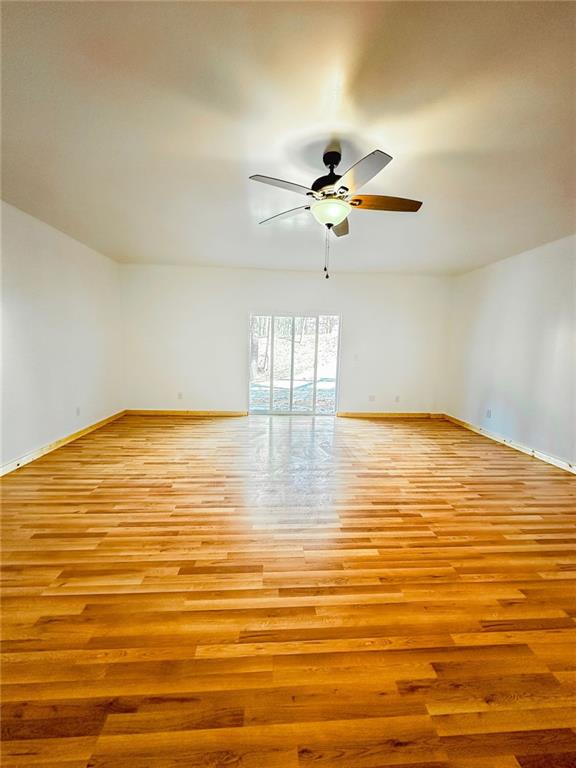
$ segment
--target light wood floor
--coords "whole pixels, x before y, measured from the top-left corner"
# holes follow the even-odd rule
[[[276,417],[233,419],[127,416],[4,478],[4,571],[3,765],[69,768],[384,768],[574,768],[576,764],[576,721],[572,708],[576,679],[575,544],[576,477],[440,420],[365,421]]]

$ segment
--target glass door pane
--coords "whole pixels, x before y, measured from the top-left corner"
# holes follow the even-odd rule
[[[252,316],[250,328],[250,367],[249,410],[254,412],[261,411],[266,412],[270,410],[270,386],[272,325],[270,316]]]
[[[255,413],[334,414],[336,409],[338,347],[340,324],[339,317],[334,315],[299,316],[252,315],[250,321],[249,411]]]
[[[318,341],[315,412],[321,414],[334,413],[336,409],[336,388],[338,357],[339,317],[332,315],[320,315],[318,319]]]
[[[273,320],[273,370],[272,410],[279,412],[289,412],[291,403],[292,358],[293,344],[293,317],[275,316]]]
[[[312,413],[314,409],[314,394],[316,347],[316,335],[317,317],[294,317],[294,345],[293,368],[292,412]]]

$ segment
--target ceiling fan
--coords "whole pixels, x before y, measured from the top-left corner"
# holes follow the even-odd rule
[[[391,156],[380,150],[374,150],[348,169],[342,176],[334,172],[341,160],[341,151],[330,149],[323,154],[323,161],[329,173],[316,179],[310,187],[262,175],[251,175],[250,179],[292,191],[310,198],[308,204],[279,213],[260,222],[262,224],[310,211],[317,221],[324,225],[338,237],[349,234],[348,214],[355,208],[367,210],[416,212],[420,209],[422,202],[403,198],[378,195],[360,195],[356,192],[375,176],[392,160]]]

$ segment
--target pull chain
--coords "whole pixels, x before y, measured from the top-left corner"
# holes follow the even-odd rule
[[[330,242],[329,240],[330,230],[328,226],[326,228],[325,251],[325,259],[324,268],[325,278],[329,280],[329,256]]]

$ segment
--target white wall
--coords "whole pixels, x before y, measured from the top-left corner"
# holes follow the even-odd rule
[[[112,414],[123,407],[120,390],[121,374],[121,324],[119,294],[118,265],[62,233],[9,205],[2,202],[2,465],[6,465],[50,443]]]
[[[290,272],[131,265],[121,268],[122,290],[126,316],[127,400],[131,408],[221,410],[247,410],[248,401],[248,330],[250,313],[329,313],[342,315],[339,411],[436,411],[439,405],[439,384],[444,363],[448,282],[447,278],[370,274],[334,274],[326,281],[321,272]]]
[[[571,463],[576,463],[576,237],[569,237],[455,278],[452,289],[450,361],[446,383],[446,409],[450,414],[495,434]]]

